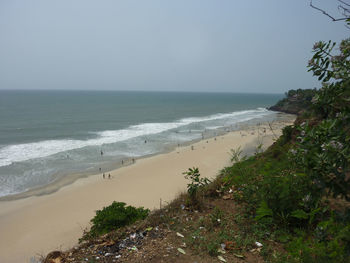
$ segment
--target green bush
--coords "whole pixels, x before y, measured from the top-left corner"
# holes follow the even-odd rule
[[[350,159],[350,137],[348,133],[344,128],[346,125],[345,121],[340,118],[322,120],[318,125],[312,126],[305,122],[298,127],[300,133],[294,153],[294,162],[305,171],[318,189],[318,192],[331,194],[335,197],[340,196],[350,201],[350,180],[348,180],[347,175],[350,171],[349,161]]]
[[[248,158],[247,160],[237,163],[229,169],[224,181],[229,185],[233,184],[236,190],[235,193],[238,198],[246,202],[251,211],[256,212],[256,219],[271,223],[281,224],[285,226],[292,225],[297,226],[313,220],[316,214],[320,212],[318,205],[320,195],[310,179],[305,173],[299,172],[292,162],[290,161],[288,152],[290,146],[284,142],[280,141],[284,140],[283,136],[276,144],[263,154]],[[291,132],[289,129],[286,136]]]
[[[317,263],[333,263],[345,263],[349,262],[350,257],[348,245],[349,245],[349,231],[349,226],[342,226],[338,225],[334,222],[325,221],[320,223],[316,229],[320,231],[320,229],[325,232],[323,238],[319,239],[314,237],[308,233],[303,233],[294,239],[288,244],[287,249],[292,257],[298,262]],[[328,225],[328,227],[323,227],[320,225]],[[346,237],[348,239],[344,238],[344,232]]]
[[[189,168],[188,171],[182,173],[184,174],[186,179],[190,180],[190,183],[187,184],[187,191],[189,195],[191,198],[195,198],[195,197],[197,193],[200,188],[209,184],[210,182],[210,180],[209,179],[205,177],[203,178],[200,176],[199,169],[194,167],[193,168]]]
[[[295,127],[291,126],[288,126],[284,127],[282,131],[282,135],[280,139],[280,143],[283,145],[291,141],[292,137],[293,129]]]
[[[135,221],[143,219],[147,217],[149,210],[142,207],[138,208],[131,206],[126,206],[126,204],[122,202],[114,202],[109,206],[105,207],[101,210],[96,210],[96,216],[91,220],[92,224],[91,229],[89,233],[90,236],[96,236],[107,233],[111,231],[130,224],[134,223]]]

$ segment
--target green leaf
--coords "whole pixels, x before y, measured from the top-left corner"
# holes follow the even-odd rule
[[[291,213],[291,216],[299,219],[308,219],[309,215],[309,214],[304,211],[300,209],[296,210]]]
[[[320,80],[324,77],[326,72],[323,72],[318,78],[318,80]]]
[[[259,208],[258,208],[256,212],[257,214],[255,218],[257,220],[259,220],[265,217],[272,217],[273,213],[273,212],[268,206],[266,202],[267,201],[262,201]]]

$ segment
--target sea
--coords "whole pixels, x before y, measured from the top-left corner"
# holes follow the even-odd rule
[[[213,137],[230,130],[235,130],[245,125],[273,121],[277,114],[265,108],[272,105],[284,96],[280,94],[251,94],[217,93],[165,92],[118,91],[47,91],[1,90],[0,95],[0,197],[6,197],[45,187],[63,179],[105,172],[120,166],[130,164],[135,159],[165,152],[200,139]]]

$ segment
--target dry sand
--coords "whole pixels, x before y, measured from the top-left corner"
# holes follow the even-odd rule
[[[275,137],[281,135],[281,128],[292,123],[295,117],[287,116],[285,120],[272,123],[275,136],[268,125],[264,125],[247,128],[241,131],[230,132],[225,135],[205,140],[186,146],[177,148],[171,152],[137,160],[135,164],[110,171],[111,179],[103,179],[101,174],[79,179],[72,184],[64,187],[52,194],[10,201],[0,201],[0,262],[15,263],[29,262],[32,256],[44,255],[53,250],[70,248],[77,244],[78,240],[82,235],[83,229],[89,226],[90,219],[95,215],[95,211],[116,201],[122,201],[135,206],[142,206],[152,209],[159,208],[161,198],[164,203],[173,199],[179,193],[185,191],[187,182],[181,174],[190,167],[198,167],[202,176],[213,178],[218,174],[221,169],[230,164],[230,149],[240,147],[248,153],[252,153],[257,145],[261,143],[266,147],[272,144]],[[262,132],[265,127],[266,133]]]

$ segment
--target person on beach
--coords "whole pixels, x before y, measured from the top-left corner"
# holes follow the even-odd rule
[[[132,162],[135,163],[135,159],[133,158],[132,157]]]
[[[103,179],[105,179],[105,173],[103,173]]]
[[[122,160],[121,162],[123,166],[124,162],[124,161]]]
[[[103,156],[103,151],[101,149],[101,156]]]
[[[108,174],[108,179],[111,179],[111,174]]]

